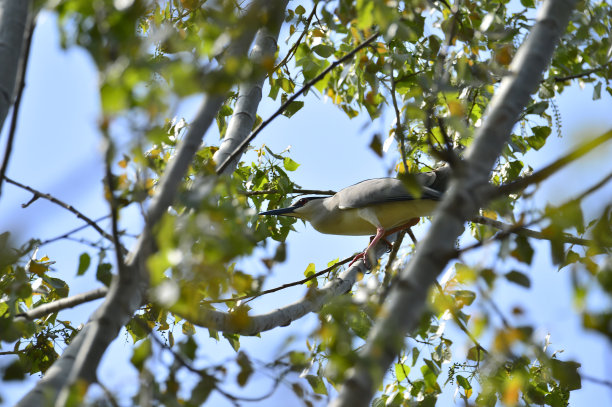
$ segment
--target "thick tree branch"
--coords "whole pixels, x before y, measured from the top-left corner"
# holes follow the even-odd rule
[[[34,388],[20,401],[19,406],[38,406],[44,404],[43,400],[54,399],[56,405],[64,405],[68,398],[71,386],[78,381],[86,385],[95,380],[95,373],[100,360],[107,347],[116,337],[121,328],[129,321],[134,311],[143,304],[149,283],[148,278],[147,259],[153,251],[153,229],[174,200],[182,180],[195,154],[199,148],[203,136],[214,119],[221,105],[225,99],[225,95],[207,95],[204,100],[184,138],[180,142],[176,154],[166,168],[146,215],[144,230],[132,252],[127,256],[125,271],[120,273],[118,278],[114,278],[105,300],[82,330]],[[250,6],[241,25],[244,29],[240,36],[225,53],[225,58],[246,55],[261,21],[261,16],[278,5],[278,1],[255,0]]]
[[[249,134],[255,122],[257,109],[262,97],[262,88],[266,75],[263,73],[251,83],[241,84],[235,108],[222,143],[212,159],[218,164],[217,173],[228,175],[234,171],[237,161],[237,156],[230,158],[237,147]],[[255,63],[266,67],[266,61],[273,61],[277,48],[277,41],[282,19],[277,16],[275,20],[279,22],[270,29],[263,28],[258,32],[249,58]],[[276,13],[283,13],[289,0],[281,0]],[[228,164],[221,169],[220,163],[224,163],[229,159]]]
[[[234,313],[217,311],[206,307],[201,307],[197,315],[176,314],[199,326],[210,328],[227,333],[236,333],[242,335],[255,335],[274,328],[288,325],[292,322],[311,312],[315,312],[332,299],[349,291],[356,282],[358,274],[367,272],[363,260],[359,260],[319,289],[310,289],[303,298],[292,304],[287,305],[270,312],[253,316],[249,316],[245,323],[240,322],[243,318],[236,318]],[[386,243],[382,242],[376,246],[374,253],[378,259],[387,249]]]
[[[358,52],[372,42],[380,35],[377,31],[354,49],[339,59],[335,61],[318,75],[314,78],[306,83],[300,90],[287,99],[287,101],[280,106],[278,110],[265,120],[247,137],[239,145],[217,168],[217,174],[224,173],[225,169],[239,156],[253,139],[269,124],[277,117],[284,112],[289,105],[308,90],[315,84],[326,76],[330,72],[338,66],[350,59]]]
[[[24,42],[24,37],[29,12],[30,2],[22,0],[0,0],[0,61],[3,61],[0,65],[0,129],[2,128],[11,105],[12,105],[17,75],[22,54],[22,49]]]
[[[372,329],[355,367],[350,372],[333,405],[351,407],[368,405],[389,366],[403,347],[405,335],[417,325],[426,300],[427,292],[454,252],[455,239],[464,231],[464,221],[472,218],[485,203],[489,174],[520,114],[539,85],[542,73],[549,63],[556,45],[566,26],[575,4],[575,0],[546,0],[540,9],[536,23],[525,42],[520,48],[509,68],[512,74],[503,79],[488,108],[483,126],[478,129],[473,143],[466,154],[466,161],[458,165],[449,189],[434,215],[431,228],[425,238],[419,244],[407,268],[401,272],[398,282],[393,286],[376,323]]]
[[[6,173],[12,151],[15,136],[22,97],[25,86],[25,81],[29,57],[33,33],[35,25],[33,14],[29,12],[26,23],[25,38],[24,37],[25,48],[20,59],[20,66],[17,80],[18,86],[11,121],[8,138],[6,145],[5,152],[1,168],[0,169],[0,197],[2,194],[2,188],[4,177]],[[0,128],[2,127],[0,123]]]

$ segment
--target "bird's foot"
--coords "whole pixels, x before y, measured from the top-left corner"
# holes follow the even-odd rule
[[[394,245],[385,238],[381,238],[380,241],[384,242],[386,244],[387,248],[387,253],[391,251]],[[375,236],[370,236],[370,246],[372,242],[374,240]]]
[[[371,268],[371,264],[369,260],[368,259],[368,254],[369,254],[367,250],[364,251],[364,252],[357,254],[349,264],[349,267],[354,263],[359,260],[363,260],[364,262],[365,267],[369,270]]]

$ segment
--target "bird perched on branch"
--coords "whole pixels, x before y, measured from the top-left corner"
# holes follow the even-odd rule
[[[354,258],[351,264],[361,258],[367,263],[370,251],[381,239],[400,230],[416,225],[420,217],[431,215],[447,186],[451,169],[447,164],[433,171],[415,174],[406,181],[394,178],[379,178],[366,180],[345,188],[332,196],[324,197],[317,196],[301,198],[289,207],[259,213],[259,215],[278,215],[295,217],[310,222],[314,229],[322,233],[340,235],[375,235],[365,250]]]

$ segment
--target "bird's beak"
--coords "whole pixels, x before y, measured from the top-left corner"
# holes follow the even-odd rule
[[[294,215],[294,210],[297,209],[293,206],[291,207],[283,208],[262,212],[261,212],[257,214],[261,216],[264,215],[281,215],[290,216]]]

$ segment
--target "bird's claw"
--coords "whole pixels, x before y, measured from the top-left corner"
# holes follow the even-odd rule
[[[371,267],[369,261],[368,262],[367,250],[363,252],[358,254],[357,254],[349,264],[349,267],[354,263],[359,260],[363,260],[364,264],[367,269],[370,269]]]

